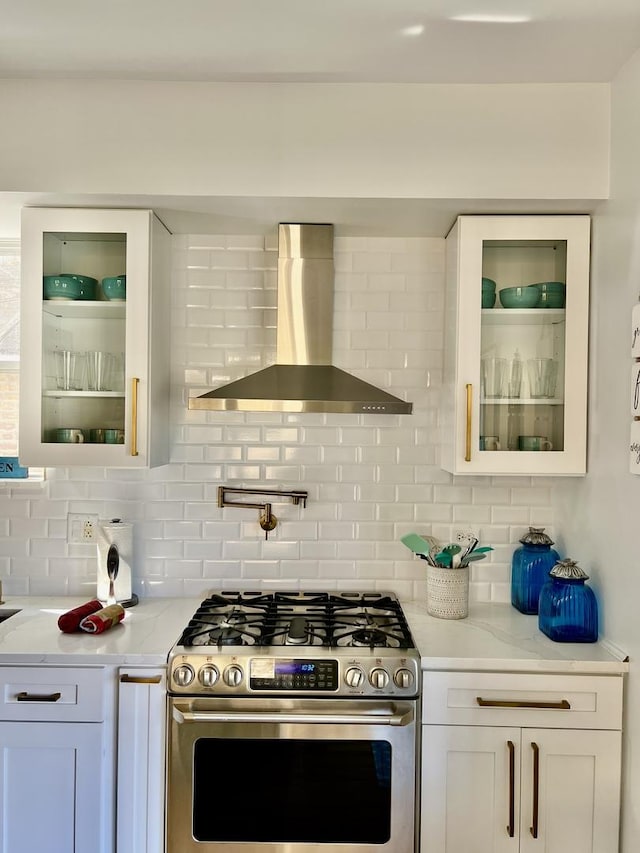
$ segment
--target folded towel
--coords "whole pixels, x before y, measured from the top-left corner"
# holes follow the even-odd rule
[[[113,604],[87,616],[80,622],[80,629],[86,632],[95,634],[104,632],[124,619],[125,611],[121,605],[117,604]]]
[[[98,600],[94,599],[61,615],[58,620],[58,626],[60,630],[66,633],[71,633],[79,630],[80,624],[83,619],[89,615],[98,611],[103,607],[102,603]]]

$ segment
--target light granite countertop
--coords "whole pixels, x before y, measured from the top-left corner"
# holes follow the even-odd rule
[[[624,654],[604,642],[593,644],[555,644],[538,630],[536,616],[524,616],[507,604],[477,604],[471,606],[469,616],[461,620],[442,620],[429,615],[423,602],[403,601],[403,607],[422,660],[422,668],[428,670],[471,670],[525,672],[562,672],[576,674],[622,674],[630,667]],[[57,597],[8,597],[0,609],[21,609],[18,613],[0,624],[0,664],[135,665],[157,666],[166,663],[168,653],[203,598],[143,598],[137,606],[127,609],[124,621],[102,634],[94,635],[84,633],[64,634],[57,627],[58,617],[64,612],[83,603],[86,599]]]

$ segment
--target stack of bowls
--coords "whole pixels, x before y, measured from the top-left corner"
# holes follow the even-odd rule
[[[97,280],[91,277],[74,274],[64,274],[43,276],[43,295],[45,299],[62,300],[94,300],[97,286]]]
[[[491,279],[482,277],[482,308],[485,309],[494,307],[496,299],[496,283]]]
[[[538,294],[537,308],[565,308],[565,284],[561,282],[541,282],[530,286],[537,288]]]
[[[522,309],[533,308],[537,306],[539,297],[539,292],[535,285],[521,287],[519,286],[500,289],[499,296],[503,308],[512,309]]]

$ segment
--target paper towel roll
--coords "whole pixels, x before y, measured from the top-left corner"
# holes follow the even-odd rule
[[[128,601],[132,596],[132,572],[131,568],[133,547],[133,525],[114,518],[111,522],[102,524],[98,529],[97,552],[98,563],[97,580],[97,597],[100,601],[107,602],[109,590],[109,580],[107,568],[107,556],[111,545],[115,545],[118,549],[119,561],[118,573],[114,584],[114,589],[116,601]]]

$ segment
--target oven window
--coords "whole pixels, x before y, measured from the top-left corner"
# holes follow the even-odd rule
[[[389,840],[391,825],[391,744],[385,741],[341,740],[201,739],[196,740],[194,751],[193,835],[197,841],[383,844]]]

